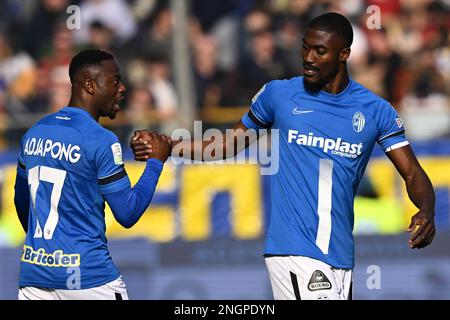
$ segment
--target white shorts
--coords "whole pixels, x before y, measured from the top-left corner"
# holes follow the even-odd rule
[[[303,256],[271,256],[265,258],[266,265],[268,269],[271,284],[275,301],[276,300],[352,300],[352,270],[335,268],[321,261],[311,258]]]
[[[128,300],[128,295],[125,283],[123,281],[121,275],[118,279],[98,287],[77,290],[55,289],[32,287],[22,287],[19,289],[18,298],[20,300]]]

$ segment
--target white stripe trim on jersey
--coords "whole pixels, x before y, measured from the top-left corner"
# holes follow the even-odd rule
[[[398,135],[405,132],[405,129],[401,129],[401,130],[391,133],[385,135],[381,137],[377,140],[379,142],[389,137]]]
[[[318,217],[319,217],[317,234],[316,239],[316,244],[324,254],[328,254],[332,223],[331,219],[332,199],[332,185],[333,165],[333,161],[328,159],[320,159],[319,166],[318,200]]]
[[[384,151],[387,152],[400,148],[404,146],[409,145],[409,141],[404,141],[397,143],[389,147]]]

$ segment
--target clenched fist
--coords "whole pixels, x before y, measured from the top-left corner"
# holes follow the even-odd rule
[[[171,153],[172,145],[171,139],[165,135],[161,135],[155,132],[151,132],[147,130],[136,130],[134,135],[131,139],[130,143],[134,156],[135,160],[140,161],[145,161],[151,158],[155,158],[165,162]]]

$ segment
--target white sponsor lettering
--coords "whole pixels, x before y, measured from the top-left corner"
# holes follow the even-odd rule
[[[288,132],[288,143],[295,143],[301,145],[312,147],[317,147],[321,149],[326,153],[330,153],[336,155],[344,157],[355,158],[362,153],[363,143],[354,144],[344,141],[339,137],[336,139],[327,138],[314,136],[313,132],[308,134],[309,135],[299,133],[299,131],[290,129]]]

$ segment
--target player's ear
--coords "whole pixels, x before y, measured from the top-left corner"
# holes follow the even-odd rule
[[[84,88],[89,94],[93,95],[95,92],[96,87],[96,83],[95,83],[94,79],[86,79],[84,84]]]
[[[339,61],[342,62],[346,62],[350,55],[351,51],[351,50],[348,46],[347,48],[343,48],[340,52],[339,57]]]

